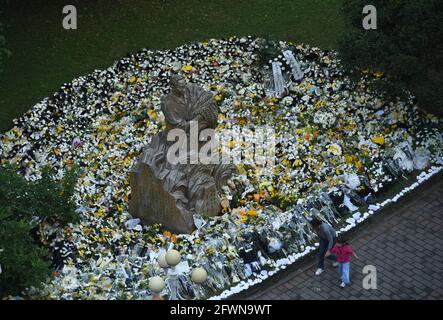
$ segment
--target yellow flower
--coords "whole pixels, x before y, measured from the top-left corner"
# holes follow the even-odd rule
[[[64,128],[61,124],[60,126],[58,126],[55,132],[55,135],[58,135],[62,130],[63,132],[63,128]]]
[[[345,162],[348,164],[352,164],[355,158],[354,157],[356,156],[350,155],[346,155],[345,158]]]
[[[106,132],[111,130],[112,128],[112,126],[108,125],[103,125],[101,126],[97,126],[97,130],[100,132]]]
[[[247,214],[250,216],[257,216],[258,214],[258,213],[255,209],[251,209],[247,211]]]
[[[91,233],[91,229],[87,227],[84,227],[83,230],[83,234],[85,235],[89,235]]]
[[[373,75],[378,79],[382,77],[383,77],[384,74],[382,72],[376,71],[378,72],[374,72]]]
[[[239,117],[238,120],[238,124],[241,125],[245,125],[247,123],[247,119],[244,117]]]
[[[281,162],[281,165],[282,163],[285,167],[289,167],[290,163],[289,160],[285,159],[284,158]]]
[[[383,145],[385,142],[385,140],[383,136],[381,135],[374,135],[371,139],[373,142],[379,145]]]
[[[335,144],[332,144],[328,146],[328,151],[333,154],[336,155],[341,155],[342,151],[340,146]]]
[[[129,83],[133,83],[136,82],[137,79],[136,76],[134,76],[134,75],[130,77],[129,82]]]
[[[172,234],[170,234],[172,233],[166,230],[163,232],[163,236],[168,237],[168,238],[171,237]]]
[[[129,166],[127,165],[131,164],[131,159],[127,157],[126,156],[123,162],[125,166]]]
[[[154,120],[157,119],[158,114],[157,113],[155,110],[151,109],[149,109],[147,113],[150,118]]]
[[[180,69],[184,72],[189,72],[194,68],[190,65],[186,65],[184,66]]]

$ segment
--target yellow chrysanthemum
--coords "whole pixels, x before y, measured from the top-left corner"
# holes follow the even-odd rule
[[[193,69],[192,65],[186,65],[184,66],[180,69],[184,72],[189,72]]]
[[[371,139],[373,142],[379,145],[384,145],[385,141],[384,137],[381,135],[374,135]]]

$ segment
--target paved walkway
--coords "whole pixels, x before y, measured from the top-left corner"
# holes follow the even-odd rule
[[[338,270],[326,262],[325,272],[319,276],[313,276],[316,269],[315,257],[308,258],[298,266],[282,271],[283,275],[277,275],[268,279],[257,287],[254,287],[234,298],[243,299],[402,299],[443,299],[443,174],[438,174],[398,203],[386,209],[367,223],[358,227],[354,233],[349,235],[351,244],[359,256],[359,260],[353,260],[351,264],[351,285],[343,290],[339,286]],[[363,277],[362,269],[366,265],[372,265],[376,267],[378,288],[374,290],[365,290],[362,285]]]

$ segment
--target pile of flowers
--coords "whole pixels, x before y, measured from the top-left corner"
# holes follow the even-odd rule
[[[57,225],[41,224],[39,233],[42,243],[53,252],[53,275],[42,289],[29,288],[28,297],[54,299],[152,299],[148,284],[151,276],[163,276],[168,284],[162,294],[168,296],[172,286],[177,285],[179,299],[209,298],[234,285],[255,277],[266,278],[282,259],[311,250],[314,238],[308,226],[308,217],[315,215],[335,225],[344,225],[350,217],[376,203],[395,181],[406,178],[412,172],[443,165],[443,140],[440,120],[419,110],[411,97],[407,101],[389,100],[368,90],[369,83],[382,74],[365,71],[359,83],[351,83],[344,74],[336,53],[289,42],[280,42],[275,45],[281,50],[291,50],[301,65],[303,78],[297,81],[286,74],[287,92],[283,97],[267,97],[264,76],[270,65],[258,64],[265,41],[254,37],[232,38],[185,45],[172,50],[155,51],[143,50],[121,59],[105,70],[98,70],[63,85],[58,92],[40,102],[15,122],[11,130],[0,136],[0,162],[17,164],[28,179],[39,179],[41,169],[45,164],[56,168],[61,178],[68,168],[77,167],[82,171],[76,187],[75,198],[80,221],[61,229]],[[164,128],[164,117],[160,108],[160,98],[169,92],[169,77],[172,72],[181,72],[187,79],[212,92],[220,108],[219,128],[239,133],[229,145],[233,152],[248,143],[241,135],[242,129],[266,125],[274,128],[276,135],[275,160],[268,175],[262,175],[260,166],[245,158],[238,167],[239,173],[233,179],[238,191],[234,193],[227,189],[223,197],[229,200],[220,217],[208,218],[195,216],[196,231],[192,235],[174,234],[159,225],[143,226],[130,215],[128,205],[130,197],[129,171],[152,136]],[[184,258],[175,270],[180,274],[175,284],[169,283],[167,273],[157,262],[159,254],[172,248],[179,250]],[[190,280],[189,270],[197,266],[205,267],[209,276],[205,284],[197,285]],[[274,58],[286,63],[280,55]]]

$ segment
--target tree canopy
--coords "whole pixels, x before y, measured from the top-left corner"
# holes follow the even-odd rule
[[[367,4],[367,0],[344,0],[343,11],[345,18],[345,29],[339,41],[339,49],[342,60],[346,68],[354,74],[365,69],[383,72],[386,76],[375,83],[376,87],[392,95],[404,95],[406,89],[416,96],[421,107],[433,113],[442,114],[443,110],[443,2],[439,0],[425,0],[421,1],[407,0],[377,0],[370,2],[377,8],[377,30],[365,30],[361,24],[365,15],[362,11]]]

